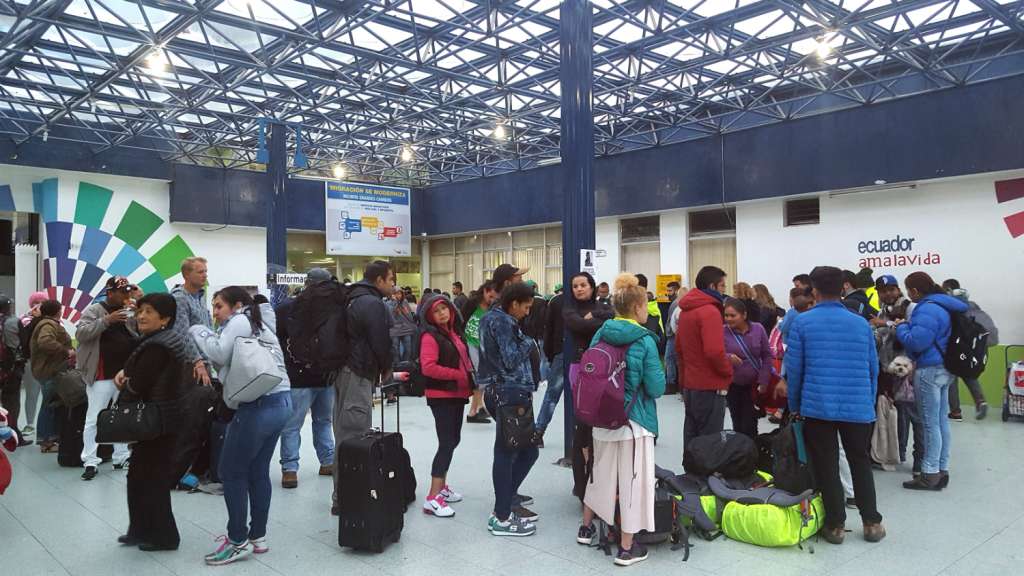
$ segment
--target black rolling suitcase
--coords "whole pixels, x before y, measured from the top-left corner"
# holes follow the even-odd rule
[[[404,513],[406,509],[406,487],[407,463],[401,433],[383,433],[384,402],[381,403],[382,431],[370,431],[363,436],[344,441],[337,456],[339,468],[336,490],[339,498],[339,546],[381,553],[386,542],[397,542],[404,527]]]

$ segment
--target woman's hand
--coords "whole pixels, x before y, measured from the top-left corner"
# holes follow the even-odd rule
[[[115,385],[119,390],[123,390],[127,383],[127,376],[126,378],[123,368],[115,375],[114,380]]]
[[[741,358],[734,354],[729,354],[729,360],[733,366],[739,366],[744,362]]]
[[[784,398],[788,396],[788,385],[785,379],[780,379],[777,383],[774,389],[774,397],[777,399]]]
[[[204,362],[198,359],[194,365],[193,377],[203,386],[211,386],[211,380],[207,369]]]
[[[593,314],[592,312],[588,312],[583,318],[587,320],[592,320],[593,318]]]

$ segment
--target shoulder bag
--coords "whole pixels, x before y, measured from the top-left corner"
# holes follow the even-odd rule
[[[504,446],[507,450],[519,450],[535,445],[540,441],[535,425],[531,394],[528,390],[513,388],[503,388],[496,384],[487,388],[486,393],[492,396],[496,419]]]
[[[247,337],[239,337],[235,340],[231,357],[230,368],[224,381],[223,398],[229,408],[236,409],[241,404],[255,401],[275,388],[283,379],[280,367],[283,363],[283,354],[277,351],[271,342],[261,339],[259,330],[254,330],[252,335]]]
[[[144,402],[140,400],[136,402],[119,402],[100,412],[97,418],[96,439],[97,443],[128,443],[155,439],[163,433],[163,420],[158,402]]]

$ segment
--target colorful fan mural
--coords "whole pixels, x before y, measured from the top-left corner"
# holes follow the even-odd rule
[[[168,280],[179,274],[181,260],[193,255],[191,248],[181,237],[160,229],[168,223],[153,211],[133,199],[119,216],[110,212],[115,191],[83,181],[79,182],[77,194],[58,193],[58,180],[54,178],[33,184],[33,209],[40,214],[46,241],[46,251],[43,262],[43,284],[50,296],[65,305],[64,319],[72,323],[76,322],[85,308],[101,294],[107,278],[114,275],[126,276],[148,293],[168,291]],[[0,210],[15,209],[9,186],[0,186]],[[61,220],[58,214],[74,214],[71,221]],[[150,240],[171,237],[154,245]]]

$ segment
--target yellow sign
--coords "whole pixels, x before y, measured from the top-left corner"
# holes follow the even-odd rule
[[[663,275],[659,274],[656,278],[656,293],[657,301],[660,302],[666,303],[671,301],[668,294],[668,284],[675,282],[681,284],[682,282],[682,276],[678,274],[673,274]]]
[[[362,226],[369,229],[377,229],[380,225],[378,217],[364,216],[361,219]]]

